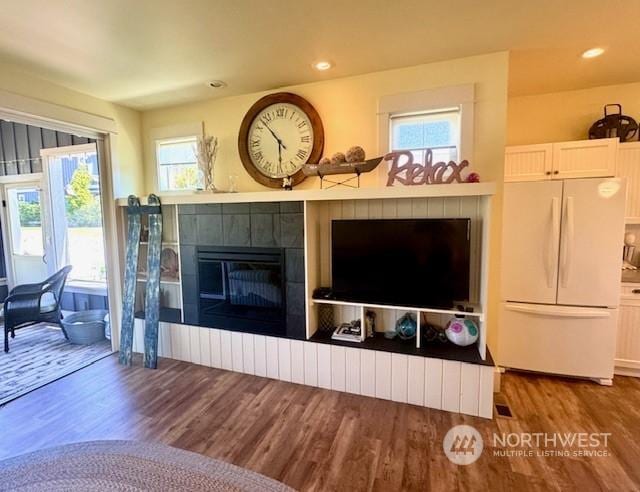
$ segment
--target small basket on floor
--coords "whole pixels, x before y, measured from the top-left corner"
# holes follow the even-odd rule
[[[63,327],[70,342],[76,344],[89,345],[105,339],[105,317],[109,314],[107,310],[96,309],[72,313],[66,316],[62,321]]]

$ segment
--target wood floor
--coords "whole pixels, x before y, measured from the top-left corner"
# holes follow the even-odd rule
[[[640,379],[617,377],[613,387],[602,387],[592,383],[510,373],[505,375],[499,400],[508,402],[515,418],[481,419],[230,372],[163,359],[157,371],[120,367],[113,355],[67,377],[17,399],[0,409],[0,458],[58,444],[93,439],[125,439],[157,441],[217,458],[263,473],[300,490],[582,490],[640,490]],[[587,458],[510,458],[493,456],[492,432],[611,432],[608,449],[612,456]],[[484,437],[485,449],[478,462],[468,466],[457,466],[448,461],[442,450],[442,437],[453,424],[474,425]]]
[[[43,324],[37,324],[16,331],[16,337],[10,340],[10,353],[0,352],[0,405],[22,394],[49,382],[57,379],[111,353],[111,343],[106,339],[91,345],[80,345],[72,344],[65,339],[60,327]]]

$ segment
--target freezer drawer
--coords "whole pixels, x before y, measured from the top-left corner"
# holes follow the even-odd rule
[[[577,307],[515,303],[502,303],[500,313],[499,354],[500,365],[505,367],[563,375],[603,379],[611,379],[613,375],[618,309],[583,308]]]

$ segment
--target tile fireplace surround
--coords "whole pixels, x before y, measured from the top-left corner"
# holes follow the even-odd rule
[[[189,205],[178,205],[180,249],[184,314],[184,323],[191,325],[202,325],[199,317],[199,297],[197,262],[197,247],[278,248],[284,252],[284,282],[286,313],[286,336],[291,338],[306,339],[304,284],[304,222],[302,202],[267,202],[265,203],[249,203]]]

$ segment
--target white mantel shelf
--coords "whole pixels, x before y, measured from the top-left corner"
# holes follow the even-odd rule
[[[487,183],[462,183],[372,188],[355,188],[311,189],[286,191],[282,190],[232,193],[191,192],[185,193],[163,193],[159,194],[162,204],[169,205],[215,203],[279,202],[284,201],[324,201],[347,200],[395,199],[404,198],[453,197],[489,196],[495,194],[496,184],[488,181]],[[121,198],[116,201],[119,206],[127,206],[127,198]]]

